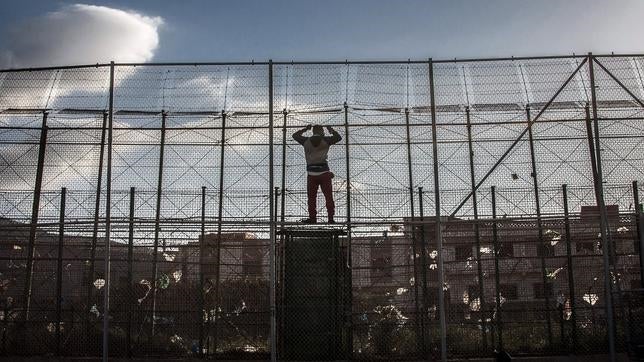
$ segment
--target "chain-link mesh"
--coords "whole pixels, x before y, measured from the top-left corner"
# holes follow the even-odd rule
[[[111,357],[266,359],[272,353],[281,359],[430,359],[492,357],[494,350],[523,355],[607,354],[613,339],[616,351],[641,357],[643,212],[641,204],[644,130],[640,124],[644,107],[644,58],[637,56],[587,56],[460,61],[279,63],[102,66],[0,71],[0,353],[7,355],[99,356],[106,336]],[[313,123],[334,129],[343,138],[328,151],[336,224],[327,224],[327,198],[317,191],[317,225],[301,224],[300,219],[310,218],[305,150],[291,135]],[[109,288],[109,309],[103,306]]]

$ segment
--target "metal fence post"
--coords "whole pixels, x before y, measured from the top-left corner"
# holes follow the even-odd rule
[[[94,287],[92,282],[95,278],[96,247],[97,245],[100,211],[100,203],[102,182],[103,164],[105,145],[105,140],[107,128],[107,122],[109,114],[106,110],[103,114],[99,155],[99,159],[97,183],[95,199],[94,220],[92,235],[92,242],[90,251],[89,266],[89,282],[87,285],[87,301],[86,310],[88,311],[92,304],[93,291]],[[86,335],[90,336],[91,330],[89,323],[89,313],[85,313]]]
[[[127,317],[128,317],[127,324],[126,338],[127,348],[127,353],[128,357],[132,357],[132,329],[133,307],[138,306],[133,303],[133,295],[132,288],[134,287],[133,274],[133,255],[134,233],[135,200],[135,187],[131,187],[129,197],[129,212],[128,235],[127,269],[128,288],[129,296],[127,306],[128,306]]]
[[[407,156],[408,177],[410,197],[410,211],[412,230],[411,236],[412,240],[413,265],[414,285],[414,299],[416,332],[417,342],[421,349],[421,356],[426,356],[425,317],[426,303],[419,307],[419,298],[418,287],[419,281],[417,257],[418,253],[417,248],[414,200],[413,179],[410,132],[409,115],[409,109],[405,107],[406,144]],[[425,268],[426,264],[423,259],[424,255],[424,251],[421,247],[421,263]],[[426,293],[423,292],[423,301],[425,301]]]
[[[441,360],[446,362],[447,358],[446,331],[446,321],[444,297],[444,288],[445,284],[444,275],[444,260],[442,235],[441,214],[440,197],[439,174],[438,145],[437,147],[437,131],[436,108],[435,103],[434,68],[432,59],[430,57],[429,62],[430,105],[432,122],[432,148],[433,162],[434,184],[435,206],[435,236],[437,244],[438,254],[438,262],[439,284],[438,292],[439,296],[439,314],[441,329]]]
[[[531,176],[533,184],[537,222],[538,242],[537,248],[540,259],[544,297],[548,340],[550,348],[552,348],[553,340],[551,315],[550,310],[550,299],[549,290],[553,290],[547,288],[548,281],[547,277],[546,262],[545,258],[549,251],[544,242],[539,193],[539,189],[534,144],[533,132],[532,127],[533,123],[531,119],[530,108],[529,105],[526,109],[526,113],[529,145],[531,164]]]
[[[274,194],[273,200],[274,198],[273,211],[273,217],[272,222],[273,220],[276,224],[278,221],[279,210],[278,209],[280,204],[279,202],[281,191],[280,193],[280,188],[276,186],[272,189],[274,190],[273,196]]]
[[[107,362],[109,355],[109,322],[110,274],[111,218],[111,193],[112,181],[111,177],[112,173],[112,156],[113,134],[113,122],[114,84],[115,66],[113,60],[110,65],[110,83],[108,129],[108,155],[107,170],[106,189],[105,238],[104,263],[105,283],[103,319],[103,351],[102,356],[104,362]]]
[[[286,165],[287,143],[286,145],[287,133],[287,128],[288,112],[285,107],[282,112],[283,117],[282,132],[282,140],[281,191],[280,224],[280,230],[284,229],[286,206],[286,173],[287,169]],[[284,299],[283,282],[283,250],[285,238],[284,233],[280,233],[279,238],[279,247],[277,247],[276,256],[276,269],[276,281],[280,281],[276,285],[276,293],[275,291],[276,304],[283,303]],[[275,327],[281,331],[283,330],[283,323],[284,317],[283,308],[276,311],[276,317],[278,321],[279,327]],[[283,344],[280,337],[279,347],[277,348],[283,349]],[[287,72],[287,79],[288,77],[288,70]]]
[[[495,321],[498,338],[499,351],[504,351],[503,338],[503,330],[501,307],[500,283],[499,258],[499,252],[498,229],[496,206],[496,194],[495,186],[491,186],[492,215],[493,221],[493,242],[494,256],[495,278],[495,296],[496,300],[495,317]]]
[[[343,103],[344,115],[345,147],[346,186],[346,212],[347,242],[347,263],[349,267],[348,273],[352,275],[352,234],[351,230],[352,226],[351,211],[351,183],[350,160],[350,144],[349,140],[350,136],[349,131],[348,106],[347,100]],[[347,308],[348,315],[346,316],[349,323],[347,336],[348,358],[352,360],[353,354],[353,314],[351,306],[353,297],[352,286],[349,286],[348,299],[349,308]]]
[[[429,305],[427,298],[428,297],[427,286],[427,274],[426,276],[427,265],[426,258],[421,258],[421,266],[423,271],[422,276],[422,282],[423,304],[421,319],[421,326],[426,325],[427,329],[423,328],[421,332],[423,333],[422,346],[422,358],[428,358],[427,351],[428,338],[430,336],[428,316],[428,310],[427,306]],[[423,187],[418,187],[419,205],[420,232],[422,255],[426,254],[426,247],[424,215],[424,200]],[[416,251],[413,249],[414,257],[414,278],[416,278],[416,266],[415,259]],[[418,279],[414,279],[414,286],[417,292]],[[412,230],[414,236],[416,232],[415,226]],[[417,240],[413,240],[414,245]],[[416,299],[419,299],[416,294]]]
[[[346,212],[347,226],[350,230],[351,222],[351,191],[350,170],[350,166],[349,162],[350,158],[350,152],[349,148],[350,144],[349,139],[348,109],[348,102],[344,102],[344,119],[345,141],[345,155],[346,177]],[[351,234],[349,232],[348,236]]]
[[[634,202],[636,222],[637,232],[637,241],[635,242],[636,246],[634,249],[639,251],[640,273],[640,279],[641,287],[644,288],[644,228],[642,214],[642,209],[641,204],[639,198],[639,189],[637,180],[632,182]]]
[[[282,331],[281,326],[282,310],[277,308],[278,304],[284,300],[278,297],[280,294],[281,280],[281,275],[278,269],[277,265],[281,265],[281,258],[279,252],[279,248],[283,239],[283,235],[280,235],[280,242],[278,245],[277,235],[275,240],[276,244],[274,260],[275,268],[274,281],[275,279],[274,291],[276,311],[275,315],[276,319],[276,332],[279,328],[279,333],[283,332]],[[278,217],[279,215],[278,211],[280,194],[280,187],[274,187],[274,222],[276,226],[278,223]],[[282,226],[283,229],[283,223]],[[276,343],[277,346],[277,340]]]
[[[24,314],[23,318],[25,322],[29,322],[29,318],[31,303],[31,299],[33,275],[35,248],[39,210],[40,208],[40,200],[45,157],[46,150],[48,129],[47,122],[48,112],[44,111],[43,116],[39,145],[39,149],[34,190],[34,195],[32,205],[32,210],[29,234],[27,257],[25,282],[24,293]]]
[[[577,350],[577,334],[576,311],[575,282],[574,284],[574,268],[572,256],[571,239],[571,235],[569,213],[567,186],[565,183],[562,187],[564,212],[565,232],[568,279],[568,285],[570,296],[570,300],[571,316],[570,320],[572,325],[571,331],[572,341],[572,348],[574,354]]]
[[[287,147],[286,143],[287,133],[287,117],[288,113],[286,109],[283,109],[283,116],[282,139],[282,161],[281,170],[282,174],[281,183],[281,209],[280,220],[283,224],[285,220],[286,184],[286,151]],[[282,240],[284,236],[280,236],[280,240]]]
[[[272,60],[269,60],[269,67],[268,71],[269,83],[269,131],[269,214],[269,228],[270,240],[269,263],[269,275],[270,281],[269,296],[270,302],[270,336],[271,358],[273,362],[277,360],[277,344],[276,342],[277,334],[275,294],[276,286],[276,282],[275,278],[276,274],[275,262],[276,242],[275,237],[276,235],[273,204],[275,202],[273,193],[274,181],[274,151],[273,147],[274,139],[274,135],[273,128],[274,124],[273,113],[273,65]]]
[[[204,327],[203,323],[204,307],[204,254],[203,256],[205,236],[206,196],[206,187],[202,185],[201,200],[201,221],[200,228],[199,251],[199,262],[198,307],[197,319],[199,322],[199,355],[203,357],[204,343]]]
[[[58,244],[57,267],[56,290],[56,324],[55,328],[56,338],[56,355],[60,356],[61,338],[62,296],[62,279],[63,257],[64,230],[66,194],[67,189],[64,186],[61,190],[59,225]]]
[[[158,261],[158,254],[161,212],[162,192],[163,178],[164,156],[166,129],[166,114],[165,110],[162,110],[160,143],[157,186],[156,201],[155,220],[154,237],[152,269],[152,303],[151,326],[151,331],[150,340],[154,338],[155,331],[156,317],[157,287]]]
[[[593,141],[593,137],[592,122],[590,114],[590,107],[587,102],[584,108],[585,110],[585,122],[587,139],[589,148],[589,152],[593,177],[593,185],[596,190],[597,161],[596,163],[595,147]]]
[[[414,192],[413,171],[412,162],[411,141],[410,128],[409,113],[409,109],[405,108],[404,112],[405,116],[406,140],[407,162],[408,174],[408,178],[410,198],[409,200],[410,204],[410,213],[413,223],[414,219],[414,210],[415,212],[414,203]],[[414,235],[414,233],[411,234]]]
[[[602,245],[602,253],[604,261],[604,280],[605,296],[606,300],[605,305],[607,320],[608,339],[610,360],[614,362],[616,358],[615,341],[615,324],[613,310],[613,305],[612,286],[610,274],[611,262],[611,249],[608,223],[603,191],[603,179],[601,163],[601,147],[598,122],[596,90],[593,65],[594,61],[591,53],[588,54],[589,73],[592,105],[592,120],[594,124],[595,140],[595,159],[596,165],[594,177],[595,183],[595,192],[597,204],[600,212],[600,222]]]
[[[483,346],[484,350],[487,350],[487,326],[486,319],[483,312],[485,309],[484,287],[481,254],[481,245],[480,228],[478,220],[478,206],[476,185],[475,172],[474,154],[472,136],[472,128],[470,116],[470,109],[468,105],[466,108],[466,121],[468,142],[469,158],[470,179],[471,187],[472,201],[474,217],[474,229],[476,245],[476,252],[477,274],[479,293],[479,306],[481,318],[481,325]]]
[[[222,121],[220,147],[220,166],[218,198],[217,234],[216,251],[216,271],[214,291],[215,293],[214,320],[213,343],[213,353],[216,353],[218,342],[218,324],[220,303],[219,299],[220,295],[220,282],[221,260],[221,243],[222,227],[223,209],[224,175],[225,163],[226,123],[227,115],[224,109],[221,111]]]

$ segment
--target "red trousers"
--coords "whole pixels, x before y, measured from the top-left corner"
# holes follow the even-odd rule
[[[323,174],[315,176],[308,175],[307,181],[308,210],[310,219],[316,219],[317,211],[317,195],[318,187],[320,187],[325,198],[327,211],[329,219],[333,219],[335,211],[335,204],[333,199],[332,182],[333,175],[330,171]]]

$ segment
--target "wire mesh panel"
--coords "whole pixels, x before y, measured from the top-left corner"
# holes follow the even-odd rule
[[[319,344],[315,358],[408,359],[491,357],[494,350],[526,355],[606,353],[611,348],[637,355],[640,306],[636,301],[642,286],[642,154],[643,62],[641,56],[576,56],[452,61],[97,65],[98,66],[0,71],[0,354],[97,356],[108,346],[110,356],[242,359],[277,357],[304,358]],[[328,148],[331,194],[310,190],[307,152],[292,135],[312,125],[321,125],[326,136],[337,133],[342,139]],[[286,234],[320,229],[309,237],[319,241],[306,246]],[[336,225],[301,225],[315,211],[317,224],[326,224],[333,217]],[[339,232],[330,244],[318,237],[330,229]]]

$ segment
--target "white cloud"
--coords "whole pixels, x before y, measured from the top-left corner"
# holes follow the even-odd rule
[[[114,60],[118,62],[145,62],[152,59],[159,43],[159,29],[163,22],[163,18],[146,16],[135,12],[94,5],[76,4],[67,6],[39,17],[29,19],[12,27],[6,35],[10,40],[8,48],[0,51],[0,67],[26,67],[75,64],[89,64]]]

